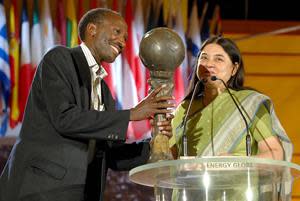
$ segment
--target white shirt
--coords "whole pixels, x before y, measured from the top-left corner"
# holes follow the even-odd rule
[[[103,111],[105,110],[104,105],[102,101],[101,92],[101,80],[108,75],[104,68],[101,65],[99,66],[96,61],[88,47],[83,43],[80,44],[88,64],[90,68],[91,78],[91,108],[96,110]]]

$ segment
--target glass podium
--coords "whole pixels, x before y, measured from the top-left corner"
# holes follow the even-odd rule
[[[223,156],[221,157],[207,157],[162,161],[143,165],[132,169],[129,173],[129,177],[132,182],[150,187],[154,187],[155,197],[155,201],[199,201],[277,201],[286,201],[291,199],[292,181],[300,176],[300,166],[296,164],[288,162],[269,159],[264,159],[252,157],[247,157]]]

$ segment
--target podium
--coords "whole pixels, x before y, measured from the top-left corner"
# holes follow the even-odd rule
[[[222,157],[208,157],[162,161],[143,165],[132,169],[129,173],[129,177],[132,182],[154,188],[155,196],[156,201],[233,201],[286,201],[291,200],[292,181],[300,176],[300,166],[290,162],[250,157],[220,156]]]

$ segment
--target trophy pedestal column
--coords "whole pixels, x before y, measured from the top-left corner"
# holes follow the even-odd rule
[[[161,133],[156,125],[157,122],[166,120],[166,115],[164,114],[156,114],[154,117],[154,125],[152,131],[152,137],[153,137],[151,145],[151,152],[149,160],[149,162],[155,162],[163,160],[169,160],[173,159],[169,146],[169,138]],[[157,96],[157,97],[164,96],[172,96],[173,88],[174,88],[173,79],[174,72],[170,71],[159,71],[151,70],[150,73],[150,77],[149,83],[151,87],[151,91],[152,90],[162,85],[164,86]]]

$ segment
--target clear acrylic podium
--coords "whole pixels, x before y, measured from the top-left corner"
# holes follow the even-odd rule
[[[155,201],[235,201],[286,201],[291,199],[292,181],[300,176],[300,166],[296,164],[287,162],[268,159],[264,159],[252,157],[210,157],[187,159],[164,161],[143,165],[132,169],[129,173],[129,177],[132,182],[150,187],[154,187],[155,191]]]

